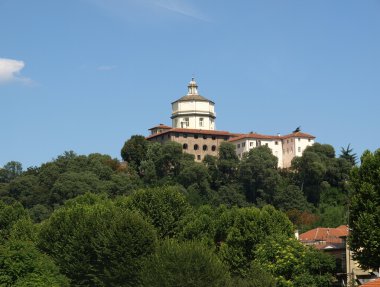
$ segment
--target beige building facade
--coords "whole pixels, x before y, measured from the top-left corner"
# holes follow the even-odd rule
[[[255,133],[245,134],[239,136],[235,138],[231,138],[229,141],[235,144],[237,156],[242,159],[244,153],[248,152],[252,149],[259,146],[268,146],[271,150],[273,155],[275,155],[278,159],[278,168],[287,168],[291,166],[292,159],[296,156],[302,156],[303,151],[309,146],[313,145],[315,137],[309,134],[303,133],[298,131],[291,134],[283,136],[277,135],[278,136],[264,135]]]

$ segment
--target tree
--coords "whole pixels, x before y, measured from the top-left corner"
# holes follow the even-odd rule
[[[261,146],[251,150],[245,155],[242,160],[239,167],[239,179],[245,190],[247,199],[251,202],[255,202],[259,199],[264,202],[269,204],[273,203],[273,197],[277,189],[281,179],[280,175],[277,169],[277,157],[273,155],[270,149],[266,146]]]
[[[355,166],[357,162],[357,157],[356,153],[353,153],[353,149],[351,147],[350,149],[350,144],[347,144],[349,145],[345,148],[341,147],[341,153],[339,157],[347,160],[351,165],[351,166]]]
[[[31,287],[62,287],[69,286],[69,282],[66,277],[60,274],[57,267],[49,257],[41,253],[31,242],[27,241],[12,240],[0,246],[0,286]]]
[[[74,198],[79,195],[83,195],[87,192],[98,193],[101,191],[101,186],[100,181],[94,173],[86,171],[87,172],[75,172],[69,171],[60,175],[60,176],[55,182],[51,190],[51,201],[53,204],[62,205],[66,200]]]
[[[253,207],[245,208],[239,208],[225,209],[220,215],[217,221],[217,230],[215,239],[219,246],[218,256],[227,264],[232,275],[236,276],[245,277],[250,267],[251,262],[255,256],[255,251],[258,244],[263,243],[269,237],[273,235],[283,235],[289,238],[293,233],[293,226],[284,213],[274,209],[272,206],[264,206],[261,210]]]
[[[218,258],[211,250],[200,243],[192,241],[179,243],[172,240],[167,240],[162,243],[157,252],[146,260],[142,273],[143,287],[180,287],[184,286],[189,287],[224,287],[229,285],[229,274],[226,268]]]
[[[215,206],[216,205],[224,204],[229,207],[235,206],[242,207],[248,206],[249,204],[246,200],[245,194],[243,188],[238,184],[230,184],[222,186],[221,186],[217,193],[214,202]]]
[[[283,287],[326,287],[331,286],[335,262],[332,257],[317,250],[312,247],[305,247],[297,239],[277,236],[268,239],[257,247],[255,254],[255,262],[271,273],[275,277],[277,282],[276,286]]]
[[[298,186],[293,185],[289,185],[287,186],[279,189],[279,190],[274,196],[274,206],[281,210],[285,212],[287,211],[296,209],[297,210],[305,210],[309,209],[309,204],[306,199],[304,195],[298,187]]]
[[[22,219],[29,218],[28,214],[27,212],[19,202],[16,202],[10,205],[8,205],[0,201],[0,243],[5,242],[8,238],[10,233],[13,226],[18,220]]]
[[[349,225],[351,229],[349,237],[349,243],[355,259],[357,259],[362,267],[377,269],[380,265],[380,176],[380,148],[373,153],[365,151],[361,158],[361,167],[354,167],[351,176],[351,181],[353,189],[350,198],[350,208]]]
[[[158,160],[157,165],[158,170],[157,174],[162,177],[169,177],[169,179],[173,179],[179,174],[181,166],[181,162],[183,158],[182,145],[176,142],[169,141],[162,144],[162,151],[161,156]]]
[[[158,188],[142,189],[137,191],[126,199],[126,207],[139,212],[149,222],[156,228],[158,235],[162,238],[174,236],[178,231],[180,221],[189,211],[189,205],[184,195],[180,193],[178,188],[174,187],[156,187]],[[124,204],[122,201],[120,204]]]
[[[239,161],[238,156],[237,158],[236,152],[235,145],[231,143],[227,142],[222,142],[219,147],[217,166],[220,173],[219,172],[220,179],[218,180],[222,183],[220,184],[225,184],[233,182],[236,178],[237,169]]]
[[[140,166],[141,161],[145,159],[149,143],[145,138],[144,136],[140,135],[134,135],[127,141],[126,141],[122,149],[121,150],[121,156],[123,160],[135,166],[136,168]]]
[[[14,161],[10,161],[4,165],[2,169],[0,167],[0,183],[5,183],[9,182],[13,179],[22,174],[22,164],[19,162]]]
[[[274,277],[266,270],[259,265],[254,262],[252,262],[250,267],[245,277],[244,278],[240,277],[235,277],[232,284],[231,285],[235,287],[276,287],[276,281]]]
[[[69,200],[64,207],[56,210],[49,219],[42,223],[38,243],[39,248],[53,258],[64,274],[70,278],[75,286],[137,286],[140,280],[139,275],[143,258],[149,255],[154,251],[156,243],[156,235],[153,227],[149,224],[138,214],[116,205],[111,201],[101,196],[87,194],[78,197],[74,200]]]

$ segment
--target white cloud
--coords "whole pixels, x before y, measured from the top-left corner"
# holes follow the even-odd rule
[[[140,21],[145,18],[140,16],[147,16],[150,20],[156,16],[154,15],[166,15],[163,12],[176,14],[202,21],[211,22],[209,18],[196,8],[190,0],[83,0],[111,13],[128,20],[137,19]]]
[[[22,77],[19,75],[21,71],[25,66],[25,63],[22,61],[10,59],[2,58],[0,58],[0,84],[2,84],[12,82],[17,82],[30,83],[30,79]]]
[[[150,2],[164,9],[171,11],[171,12],[181,14],[181,15],[208,22],[210,21],[208,18],[199,11],[198,11],[193,7],[184,1],[178,0],[158,0]]]

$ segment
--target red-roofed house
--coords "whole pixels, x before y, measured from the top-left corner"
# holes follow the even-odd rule
[[[380,278],[379,278],[372,280],[365,283],[359,286],[362,287],[380,287]]]
[[[370,279],[375,275],[370,271],[361,269],[356,261],[353,261],[352,254],[346,241],[349,231],[348,226],[342,225],[336,228],[329,228],[319,227],[308,231],[299,235],[299,239],[303,244],[311,246],[328,253],[336,258],[338,266],[341,267],[338,277],[342,284],[342,286],[348,286],[346,282],[352,282],[353,280],[358,283],[362,283]]]

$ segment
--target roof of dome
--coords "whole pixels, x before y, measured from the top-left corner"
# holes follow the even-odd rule
[[[174,103],[180,101],[205,101],[209,102],[214,103],[214,102],[200,95],[197,90],[198,86],[193,77],[192,79],[188,85],[188,94],[173,102]]]

